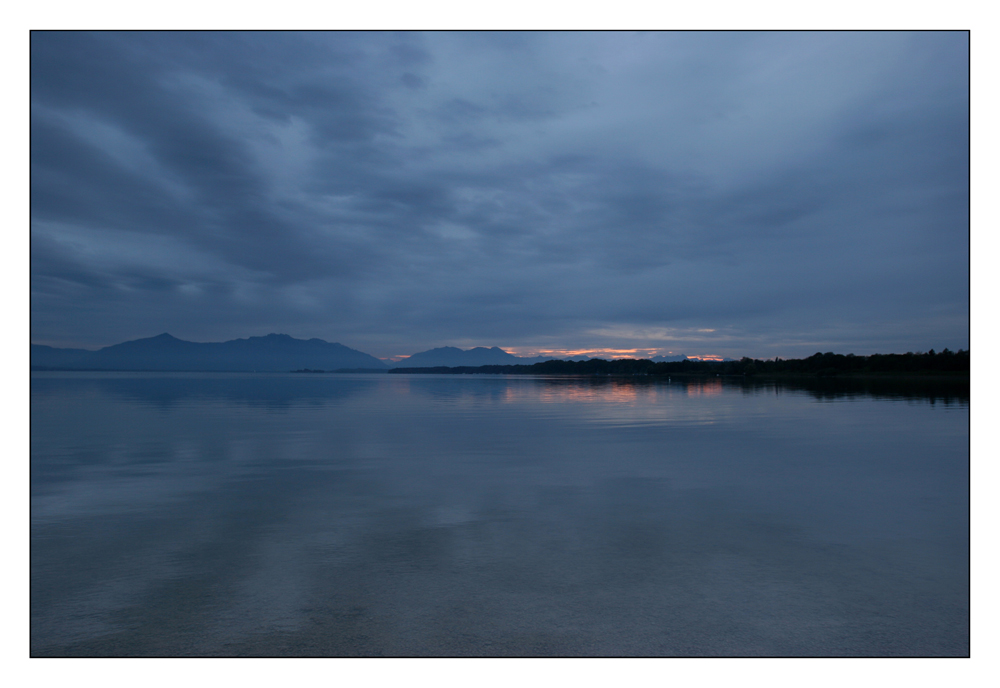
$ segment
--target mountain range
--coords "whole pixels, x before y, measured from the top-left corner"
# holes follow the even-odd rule
[[[394,367],[434,367],[443,366],[452,367],[467,366],[531,364],[549,359],[552,357],[541,357],[527,358],[515,356],[498,347],[476,347],[468,350],[464,350],[454,347],[441,347],[417,353],[390,365]]]
[[[200,343],[184,341],[165,333],[155,337],[134,340],[92,351],[77,349],[61,349],[35,344],[31,346],[31,369],[190,371],[287,371],[306,368],[327,370],[363,368],[385,370],[389,367],[381,360],[338,343],[331,343],[318,339],[300,340],[281,333],[215,343]]]
[[[212,343],[199,343],[182,340],[165,333],[154,337],[134,340],[96,350],[54,348],[35,344],[31,344],[31,369],[36,370],[216,371],[275,371],[284,372],[303,369],[332,371],[343,369],[380,371],[398,367],[474,367],[486,365],[529,365],[556,357],[517,357],[498,347],[477,347],[467,350],[451,347],[441,347],[418,353],[393,363],[387,363],[370,355],[337,343],[330,343],[320,339],[299,340],[283,333]],[[686,356],[654,357],[653,362],[685,360]],[[589,356],[572,356],[562,360],[589,360]]]

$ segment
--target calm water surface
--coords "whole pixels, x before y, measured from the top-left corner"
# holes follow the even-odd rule
[[[968,651],[968,393],[900,387],[751,385],[714,379],[681,382],[474,376],[91,373],[33,373],[31,398],[32,582],[32,655],[966,655]]]

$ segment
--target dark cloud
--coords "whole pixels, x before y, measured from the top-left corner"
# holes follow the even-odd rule
[[[640,348],[733,355],[808,355],[818,350],[862,353],[968,347],[968,35],[948,32],[780,33],[223,33],[33,32],[32,42],[32,341],[93,347],[165,331],[202,342],[277,331],[338,341],[384,357],[444,345],[532,348]]]

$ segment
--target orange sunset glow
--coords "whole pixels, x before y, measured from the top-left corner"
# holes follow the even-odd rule
[[[703,381],[694,381],[686,385],[686,392],[688,396],[713,396],[722,394],[723,388],[722,381],[717,378],[713,380]]]
[[[542,349],[511,347],[501,347],[507,352],[519,357],[551,356],[553,358],[565,358],[583,356],[608,359],[624,358],[647,359],[659,356],[676,356],[676,352],[652,348],[617,349],[611,348],[585,349]],[[688,355],[687,358],[692,359],[723,361],[722,355],[708,354],[706,355]]]
[[[678,356],[677,352],[653,348],[609,348],[585,349],[510,347],[501,347],[506,353],[522,358],[545,357],[555,359],[565,359],[581,357],[599,358],[608,360],[629,358],[636,359],[651,359],[658,356]],[[695,355],[686,355],[686,359],[719,362],[725,360],[723,356],[715,354],[697,354]],[[379,359],[387,363],[398,363],[410,357],[413,354],[397,354]],[[458,347],[464,350],[467,347]]]
[[[638,386],[628,381],[614,380],[606,384],[596,385],[571,382],[564,384],[556,384],[539,388],[534,386],[509,386],[505,388],[503,399],[509,403],[537,400],[548,403],[557,402],[570,402],[631,403],[641,401],[652,402],[659,391],[652,387]]]

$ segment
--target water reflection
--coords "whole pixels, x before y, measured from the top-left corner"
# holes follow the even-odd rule
[[[656,386],[639,384],[627,379],[612,379],[539,378],[527,385],[507,384],[505,402],[518,403],[531,399],[546,402],[560,402],[631,404],[642,401],[651,401],[659,390]]]
[[[36,655],[693,655],[960,655],[968,653],[968,412],[961,396],[905,388],[897,394],[855,387],[714,380],[582,379],[467,376],[91,375],[32,375],[32,653]]]
[[[338,375],[335,385],[330,383],[330,376],[295,374],[202,373],[47,373],[32,373],[32,397],[96,394],[111,396],[123,402],[150,405],[162,408],[169,408],[197,401],[205,402],[220,401],[230,404],[279,409],[302,404],[317,404],[342,401],[366,392],[379,383],[376,376]]]
[[[552,402],[646,403],[663,394],[681,393],[690,397],[721,395],[725,390],[751,394],[805,393],[818,400],[846,400],[862,398],[895,399],[962,405],[969,402],[969,380],[924,378],[811,378],[759,379],[739,377],[635,378],[592,377],[588,378],[567,377],[331,374],[327,375],[214,373],[88,373],[32,372],[32,396],[37,397],[81,393],[110,395],[131,403],[148,404],[164,408],[196,401],[221,401],[243,405],[276,408],[344,401],[388,388],[394,394],[421,395],[444,401],[483,400],[519,403],[529,399]]]
[[[722,379],[718,378],[698,379],[689,380],[684,382],[685,391],[690,396],[711,396],[723,394],[723,384]]]
[[[932,404],[957,405],[964,406],[968,404],[970,387],[968,379],[961,379],[926,377],[894,378],[887,377],[852,378],[793,378],[777,380],[767,380],[745,379],[738,382],[744,393],[764,393],[805,392],[815,399],[827,401],[860,399],[864,398],[894,400],[925,401]]]

